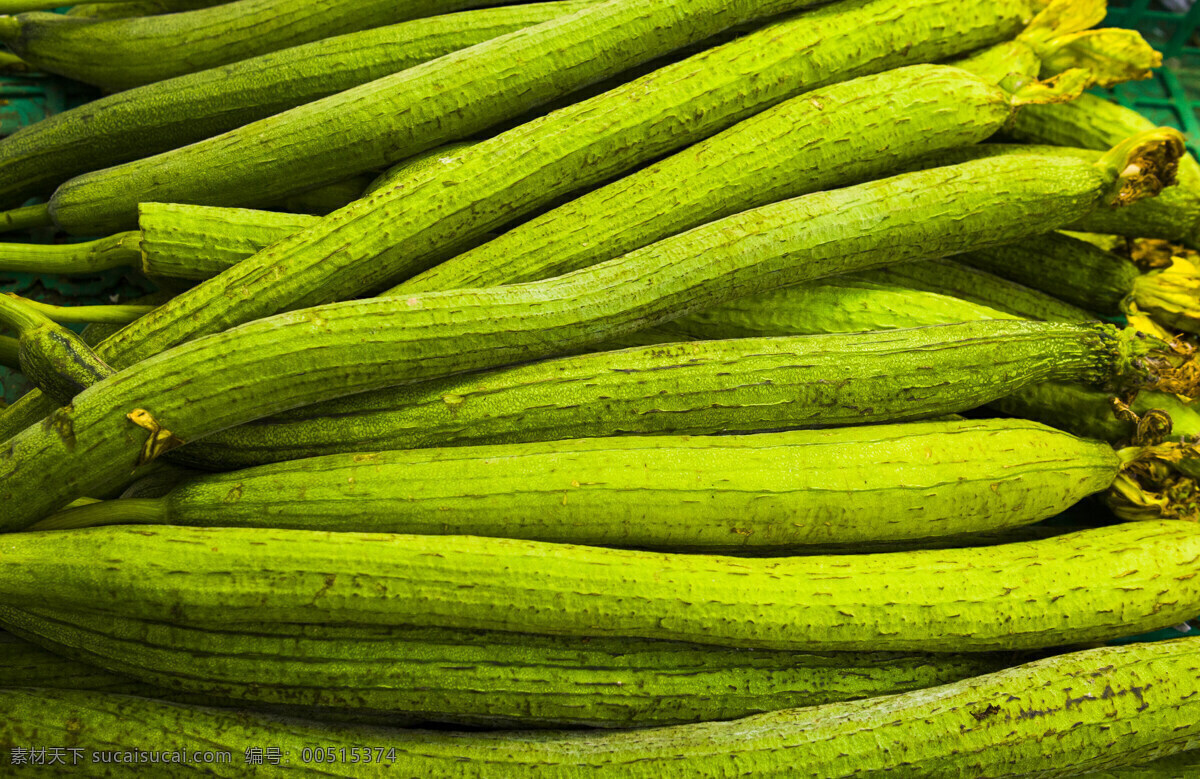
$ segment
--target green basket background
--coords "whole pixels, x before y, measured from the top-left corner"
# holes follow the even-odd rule
[[[1110,0],[1105,25],[1136,29],[1164,55],[1164,64],[1150,80],[1124,83],[1104,93],[1124,106],[1137,110],[1159,125],[1174,127],[1183,131],[1192,154],[1200,157],[1200,119],[1197,114],[1200,103],[1200,40],[1197,36],[1197,29],[1200,24],[1200,2],[1185,13],[1170,10],[1159,0]]]

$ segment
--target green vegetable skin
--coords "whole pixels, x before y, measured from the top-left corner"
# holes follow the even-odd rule
[[[1038,289],[1059,294],[1071,302],[1108,315],[1137,312],[1152,317],[1168,327],[1194,332],[1200,331],[1200,269],[1185,259],[1177,259],[1166,270],[1152,270],[1144,273],[1132,262],[1083,240],[1054,232],[1036,240],[963,255],[960,260]]]
[[[21,687],[37,687],[137,694],[148,692],[151,686],[134,681],[131,677],[118,674],[53,653],[9,633],[0,632],[0,688]]]
[[[959,254],[953,258],[892,266],[860,275],[871,282],[942,294],[974,304],[975,313],[962,319],[989,318],[999,311],[1025,318],[1047,321],[1077,323],[1097,319],[1096,315],[1052,296],[967,265],[975,256],[989,250]],[[1034,236],[1020,242],[1035,248],[1039,246],[1043,236]],[[776,301],[798,314],[797,300]],[[994,248],[998,253],[1006,250],[1011,244]],[[991,309],[990,314],[980,311],[981,307]],[[758,304],[750,302],[748,307],[753,308]],[[940,321],[963,321],[950,318]],[[861,329],[857,324],[851,330]]]
[[[180,692],[107,671],[95,665],[68,659],[8,633],[0,632],[0,688],[37,688],[123,694],[196,705],[229,707],[296,716],[307,716],[327,721],[361,721],[350,711],[236,700],[200,693]],[[914,689],[1001,667],[1000,662],[992,662],[985,656],[961,658],[920,655],[864,655],[863,659],[893,657],[890,670],[883,667],[875,674],[880,681],[886,678],[896,689]],[[392,715],[387,723],[399,726],[410,724],[404,717]],[[814,680],[821,678],[819,669],[813,673]],[[833,671],[825,671],[825,676],[834,677]],[[918,659],[929,665],[918,667]],[[848,694],[850,684],[844,684]],[[865,685],[859,690],[870,690]]]
[[[1028,649],[1115,638],[1174,625],[1195,615],[1200,605],[1200,577],[1195,577],[1200,531],[1196,523],[1164,520],[1126,523],[1034,541],[985,547],[859,555],[753,558],[659,553],[466,536],[421,536],[264,529],[119,526],[5,535],[0,543],[0,604],[29,609],[98,610],[127,617],[207,625],[262,623],[399,625],[581,636],[616,636],[688,641],[722,646],[807,651],[975,651]]]
[[[135,466],[171,447],[262,416],[338,396],[569,352],[741,296],[817,278],[1007,242],[1049,230],[1159,175],[1166,176],[1182,145],[1177,132],[1166,130],[1124,143],[1097,165],[1073,159],[1007,157],[911,174],[785,201],[715,222],[599,265],[547,281],[505,287],[344,302],[278,315],[178,346],[90,387],[45,422],[18,433],[0,452],[0,530],[22,529],[83,495],[106,493],[127,478]],[[137,321],[153,320],[162,307]]]
[[[11,294],[0,294],[0,325],[18,332],[17,357],[20,370],[32,380],[45,387],[52,397],[68,399],[80,390],[112,374],[112,370],[101,362],[79,336],[46,316],[33,301],[26,301]]]
[[[181,202],[230,206],[262,204],[363,171],[381,167],[445,143],[466,137],[585,85],[702,40],[740,24],[812,5],[816,0],[694,0],[684,3],[655,0],[610,0],[563,17],[505,35],[303,105],[188,146],[72,179],[57,189],[44,212],[61,228],[75,233],[102,234],[132,227],[138,201]],[[714,85],[714,73],[695,73],[693,79]],[[532,60],[555,65],[552,69],[527,67]],[[547,150],[553,157],[567,148],[560,143]],[[758,95],[743,94],[741,103],[752,103]],[[693,121],[697,125],[721,121],[717,118]],[[619,145],[618,138],[606,137],[600,141]],[[901,0],[872,0],[893,5]],[[743,93],[752,92],[743,80]]]
[[[830,779],[884,774],[945,778],[965,776],[1072,776],[1095,769],[1119,769],[1197,746],[1197,641],[1185,640],[1102,648],[1066,654],[935,688],[873,699],[762,714],[738,720],[610,733],[544,732],[464,734],[323,727],[304,722],[178,706],[114,695],[34,690],[0,690],[0,704],[10,716],[0,727],[0,747],[18,746],[36,738],[38,743],[73,743],[92,750],[118,744],[127,749],[226,749],[238,755],[248,746],[271,742],[294,755],[315,744],[334,749],[373,747],[396,758],[370,766],[342,763],[322,764],[324,775],[361,777],[402,775],[452,777],[722,777],[736,775]],[[216,764],[211,769],[221,776],[237,776],[244,768]],[[290,775],[292,768],[263,766],[263,776]]]
[[[331,0],[318,4],[289,0],[241,0],[172,14],[104,20],[80,18],[46,13],[32,13],[0,19],[0,39],[15,53],[36,68],[116,91],[210,68],[332,36],[457,10],[494,4],[492,0]]]
[[[198,628],[83,614],[42,614],[0,607],[0,619],[36,642],[58,652],[122,672],[176,693],[214,695],[255,705],[282,704],[375,715],[379,719],[401,716],[471,725],[629,727],[728,719],[755,713],[921,689],[997,670],[1012,663],[996,655],[915,655],[752,651],[644,640],[559,637],[383,627],[266,624],[219,628]]]
[[[1186,232],[1200,219],[1200,197],[1194,197],[1195,203],[1181,203],[1179,193],[1187,192],[1182,185],[1165,189],[1160,197],[1148,198],[1124,207],[1098,209],[1068,228],[1089,233],[1116,234],[1131,237],[1153,237],[1178,240],[1187,240]],[[1099,152],[1089,149],[1044,145],[989,143],[929,155],[924,161],[923,166],[942,166],[989,156],[1022,155],[1033,153],[1094,160]],[[1181,171],[1187,167],[1181,163]]]
[[[1072,304],[1107,315],[1122,314],[1125,299],[1131,295],[1141,271],[1131,262],[1085,241],[1058,233],[1051,233],[1036,240],[963,255],[959,259],[971,265],[1034,288],[1058,295]]]
[[[1084,95],[1073,105],[1031,107],[1019,116],[1010,131],[1016,138],[1029,142],[1102,150],[1123,138],[1151,128],[1154,124],[1137,112],[1093,95]],[[1122,234],[1131,237],[1154,237],[1182,241],[1194,247],[1200,244],[1200,164],[1189,153],[1180,161],[1179,186],[1167,191],[1151,205],[1146,203],[1133,209],[1096,213],[1087,223],[1098,232]]]
[[[880,177],[937,148],[955,148],[980,142],[1000,130],[1026,100],[1066,99],[1052,88],[1034,86],[1027,97],[1015,96],[966,71],[944,66],[918,65],[852,80],[805,94],[759,114],[711,138],[527,222],[474,249],[434,267],[384,293],[398,295],[439,290],[484,287],[544,279],[601,262],[720,217],[790,197]],[[894,98],[904,93],[903,104]]]
[[[1095,327],[992,320],[885,332],[773,338],[739,338],[736,330],[720,335],[737,340],[680,343],[574,356],[346,397],[224,431],[172,453],[174,459],[194,466],[221,469],[342,452],[509,443],[630,434],[706,434],[859,424],[937,416],[972,409],[1042,381],[1078,379],[1106,382],[1124,359],[1108,336]]]
[[[1032,523],[1057,515],[1087,495],[1108,488],[1118,474],[1119,458],[1107,444],[1084,440],[1028,422],[995,421],[874,426],[744,436],[599,438],[543,443],[333,455],[190,479],[163,498],[94,503],[59,515],[63,521],[158,524],[490,536],[584,544],[667,549],[739,549],[902,541],[996,530]],[[956,470],[956,481],[946,482],[946,470]]]
[[[617,175],[631,167],[716,132],[785,98],[825,84],[926,59],[940,59],[1014,33],[1028,11],[1023,0],[989,0],[964,7],[952,0],[855,0],[796,16],[505,133],[458,156],[441,171],[429,171],[350,206],[294,238],[282,242],[178,298],[159,315],[145,318],[99,348],[98,354],[115,368],[125,367],[183,341],[285,310],[353,296],[438,262],[437,252],[483,233],[564,194]],[[54,406],[33,392],[0,416],[0,440],[6,440],[52,411]],[[815,60],[810,51],[819,46],[823,56]]]
[[[0,141],[0,197],[12,207],[32,196],[48,196],[56,186],[73,176],[183,146],[504,34],[595,4],[598,0],[576,0],[477,10],[428,18],[333,37],[155,83],[96,100],[31,125]]]
[[[174,13],[219,5],[230,0],[129,0],[125,2],[98,2],[74,5],[69,8],[66,15],[76,17],[106,19],[153,15],[165,13]]]
[[[19,371],[19,340],[8,336],[0,336],[0,365]]]
[[[1071,308],[1028,290],[1002,295],[1005,280],[943,261],[907,264],[746,297],[659,326],[654,336],[663,340],[686,338],[740,338],[881,330],[1014,316],[1078,321],[1088,314],[1071,315]],[[341,431],[349,436],[373,434],[376,441],[393,428],[397,403],[384,400],[399,391],[390,390],[373,403],[370,397],[342,399],[230,430],[207,439],[187,454],[198,462],[247,465],[270,460],[274,447],[280,447],[280,459],[303,455],[289,452],[287,446],[303,446],[318,427],[331,437]],[[1128,440],[1134,428],[1113,416],[1110,393],[1082,386],[1052,382],[1026,388],[989,404],[1004,412],[1050,424],[1080,436],[1115,442]],[[1168,394],[1143,391],[1131,406],[1138,415],[1157,407],[1172,416],[1174,437],[1200,437],[1200,411]],[[896,286],[889,281],[943,289],[943,294]],[[322,414],[350,414],[349,418],[316,420]],[[982,298],[1006,312],[961,298]]]
[[[1197,645],[1190,639],[1101,649],[1067,654],[927,690],[859,701],[763,714],[737,720],[614,733],[545,732],[464,734],[323,727],[306,722],[178,706],[114,695],[34,690],[0,690],[0,701],[10,718],[0,725],[0,746],[69,741],[91,750],[119,744],[128,749],[226,749],[237,755],[253,744],[272,743],[293,754],[314,746],[394,750],[395,763],[379,762],[377,768],[339,763],[321,765],[325,775],[360,777],[402,775],[452,777],[720,777],[738,774],[825,779],[882,774],[934,777],[1035,775],[1057,777],[1139,763],[1196,746]],[[219,776],[235,776],[245,768],[217,764],[210,768]],[[290,775],[292,768],[263,766],[263,776]],[[954,732],[952,739],[930,736]]]
[[[1200,750],[1193,750],[1166,757],[1140,765],[1122,767],[1113,771],[1102,771],[1087,773],[1088,779],[1185,779],[1200,773]]]

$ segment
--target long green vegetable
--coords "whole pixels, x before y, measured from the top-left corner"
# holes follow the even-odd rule
[[[1200,534],[1197,523],[1168,520],[1126,523],[1037,541],[964,549],[762,559],[645,552],[464,536],[422,536],[249,529],[124,526],[6,535],[0,543],[0,604],[21,608],[101,611],[130,617],[206,625],[261,623],[400,625],[586,636],[620,636],[689,641],[716,645],[810,651],[974,651],[1035,648],[1109,639],[1179,624],[1200,609],[1200,577],[1195,576]]]
[[[1122,462],[1107,444],[1080,439],[1026,422],[873,426],[744,436],[583,439],[559,442],[333,455],[190,479],[160,499],[116,500],[70,509],[39,524],[36,529],[129,523],[490,536],[634,548],[731,550],[897,542],[996,530],[1037,522],[1058,514],[1088,495],[1110,487]],[[956,470],[956,480],[947,484],[946,471]]]
[[[1200,268],[1183,258],[1175,260],[1169,268],[1144,273],[1133,263],[1080,239],[1055,233],[1030,241],[967,254],[960,259],[972,265],[1035,288],[1058,294],[1070,302],[1107,315],[1118,315],[1135,311],[1148,315],[1168,326],[1193,332],[1200,332]]]
[[[1026,142],[1103,150],[1125,137],[1151,128],[1154,124],[1137,112],[1093,95],[1084,95],[1075,105],[1036,107],[1022,113],[1011,129],[1012,135]],[[1189,153],[1181,160],[1178,187],[1168,191],[1152,206],[1108,214],[1097,214],[1092,225],[1102,232],[1112,232],[1133,237],[1156,237],[1183,241],[1194,247],[1200,242],[1200,165]]]
[[[368,715],[357,715],[354,711],[226,698],[203,693],[183,692],[140,681],[133,677],[106,671],[95,665],[69,659],[8,633],[0,632],[0,688],[36,688],[130,695],[192,705],[226,707],[281,715],[306,716],[328,722],[353,722],[372,721]],[[982,671],[1003,667],[998,661],[992,662],[985,656],[963,657],[897,656],[890,662],[894,669],[889,676],[888,670],[875,671],[881,682],[887,677],[897,688],[916,689],[942,680],[948,681],[968,675],[972,665]],[[390,725],[404,726],[412,723],[399,715],[392,715],[385,718]],[[918,658],[925,660],[930,669],[917,668]],[[863,658],[877,657],[887,663],[892,656],[870,655]],[[905,659],[912,670],[904,677]],[[827,670],[825,676],[831,678],[835,675]]]
[[[7,336],[0,336],[0,365],[15,370],[19,370],[19,343],[18,339]]]
[[[654,340],[745,338],[892,329],[1012,316],[1057,321],[1078,321],[1087,315],[1043,295],[982,272],[941,261],[905,264],[738,299],[662,325],[653,333]],[[277,446],[283,458],[310,455],[304,448],[319,428],[378,441],[391,430],[399,403],[388,403],[398,390],[389,390],[374,397],[346,398],[226,431],[198,444],[187,456],[208,467],[247,465],[272,460]],[[1135,430],[1129,421],[1114,416],[1110,393],[1082,386],[1052,382],[1031,387],[990,403],[1002,411],[1049,424],[1081,436],[1117,442],[1128,441]],[[1137,416],[1156,408],[1167,412],[1173,420],[1175,437],[1200,438],[1200,411],[1170,394],[1143,391],[1131,405]],[[343,418],[316,421],[323,413],[347,415]],[[901,286],[896,283],[941,290],[937,293]]]
[[[55,654],[6,632],[0,632],[0,688],[23,687],[36,687],[136,694],[145,694],[151,686],[136,681],[131,677],[111,672],[92,665]]]
[[[473,134],[587,84],[697,42],[739,24],[811,5],[816,0],[693,0],[683,3],[655,0],[612,0],[473,46],[169,152],[76,177],[59,187],[46,206],[7,213],[16,216],[35,214],[70,232],[97,235],[132,227],[139,201],[180,202],[230,206],[264,204],[289,194],[391,164],[418,153]],[[747,72],[739,69],[742,110],[761,96],[745,94]],[[712,87],[719,83],[714,72],[695,73],[694,77]],[[843,15],[823,8],[815,19]],[[535,60],[554,65],[535,69],[524,64]],[[721,115],[694,123],[721,125]],[[556,145],[551,152],[564,153],[565,147]]]
[[[9,717],[0,724],[0,746],[8,748],[29,743],[72,743],[87,749],[222,750],[241,755],[247,747],[268,743],[294,755],[319,744],[333,755],[371,749],[373,763],[328,762],[321,766],[322,775],[351,777],[434,776],[459,779],[493,777],[665,779],[733,776],[828,779],[884,775],[932,777],[991,776],[1065,777],[1107,768],[1124,777],[1123,768],[1195,748],[1200,735],[1197,719],[1200,644],[1190,638],[1175,641],[1093,649],[1054,657],[932,689],[852,702],[762,714],[738,720],[611,733],[455,733],[323,727],[310,723],[172,705],[123,696],[43,690],[0,690],[0,702]],[[243,776],[244,767],[219,763],[204,766],[218,776]],[[292,767],[265,765],[255,772],[263,776],[291,776]]]
[[[387,717],[401,717],[484,726],[644,726],[730,719],[760,712],[870,697],[926,688],[1001,669],[1007,664],[997,656],[833,654],[735,650],[669,642],[372,627],[260,625],[200,629],[105,616],[37,612],[0,607],[0,620],[41,645],[175,692],[214,696],[256,704],[284,704]]]
[[[384,293],[398,295],[439,290],[485,287],[539,280],[596,264],[712,220],[786,198],[880,177],[937,148],[955,148],[976,143],[998,132],[1025,103],[1070,98],[1081,87],[1077,81],[1060,87],[1033,83],[1010,94],[986,79],[952,67],[921,65],[856,79],[802,95],[761,113],[705,141],[522,224],[486,244],[432,268]],[[903,104],[893,97],[904,93]]]
[[[449,159],[442,170],[423,173],[352,205],[292,239],[284,241],[175,299],[161,314],[140,321],[99,347],[99,355],[114,367],[122,368],[191,338],[215,332],[283,310],[349,297],[418,272],[437,260],[437,253],[506,223],[557,197],[620,174],[633,166],[718,131],[788,97],[825,84],[910,63],[942,58],[1014,33],[1027,11],[1024,0],[988,0],[965,7],[953,0],[853,0],[781,22],[510,131]],[[53,411],[54,407],[33,393],[0,416],[0,440],[5,440]],[[810,56],[815,46],[823,51],[820,59]]]
[[[569,352],[741,296],[817,278],[1012,241],[1024,235],[1045,232],[1131,190],[1143,194],[1168,177],[1182,146],[1177,132],[1164,131],[1128,140],[1097,165],[1074,159],[1001,157],[955,167],[928,170],[782,202],[717,221],[606,263],[546,281],[508,287],[438,293],[333,304],[279,315],[179,346],[92,386],[42,424],[15,435],[0,453],[0,530],[20,529],[81,496],[115,489],[136,466],[179,444],[272,413],[342,395]],[[151,321],[163,306],[134,323]]]
[[[26,127],[0,141],[0,199],[10,208],[33,196],[47,196],[71,176],[177,148],[425,62],[448,53],[595,4],[598,0],[568,0],[471,11],[428,18],[332,37],[215,68],[168,79],[86,103]]]
[[[1079,380],[1108,383],[1127,357],[1105,328],[994,320],[853,335],[803,336],[680,343],[568,357],[346,397],[225,431],[173,453],[176,460],[198,467],[222,469],[326,454],[429,447],[511,443],[626,434],[705,434],[872,423],[937,416],[972,409],[1045,380]],[[806,315],[812,299],[802,298],[775,311],[784,318],[798,310]],[[748,335],[722,328],[720,338]]]
[[[96,2],[72,5],[67,12],[68,16],[105,19],[155,15],[165,13],[173,13],[218,5],[231,0],[109,0],[105,2]],[[44,0],[48,3],[57,1],[55,0]]]
[[[238,0],[218,5],[171,14],[106,20],[80,18],[39,12],[0,18],[0,39],[17,55],[37,68],[115,91],[210,68],[335,35],[466,8],[497,4],[492,0],[328,0],[319,4],[289,0]]]

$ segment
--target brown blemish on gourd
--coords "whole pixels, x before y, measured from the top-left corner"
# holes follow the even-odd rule
[[[60,438],[68,451],[75,452],[76,440],[73,417],[74,405],[68,405],[57,409],[47,417],[43,424],[45,429],[54,433]]]
[[[174,435],[171,431],[162,427],[148,411],[139,408],[134,410],[126,415],[127,419],[150,433],[142,448],[137,465],[141,466],[152,461],[162,454],[183,444],[183,440]]]

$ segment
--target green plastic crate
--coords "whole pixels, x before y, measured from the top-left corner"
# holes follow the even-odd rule
[[[1110,0],[1110,8],[1104,25],[1136,29],[1164,55],[1164,66],[1157,70],[1153,78],[1143,81],[1125,83],[1104,92],[1107,96],[1125,106],[1136,110],[1159,125],[1175,127],[1185,133],[1191,153],[1200,156],[1200,117],[1196,114],[1200,106],[1200,37],[1196,36],[1200,22],[1200,3],[1193,5],[1185,12],[1174,10],[1162,0]]]

